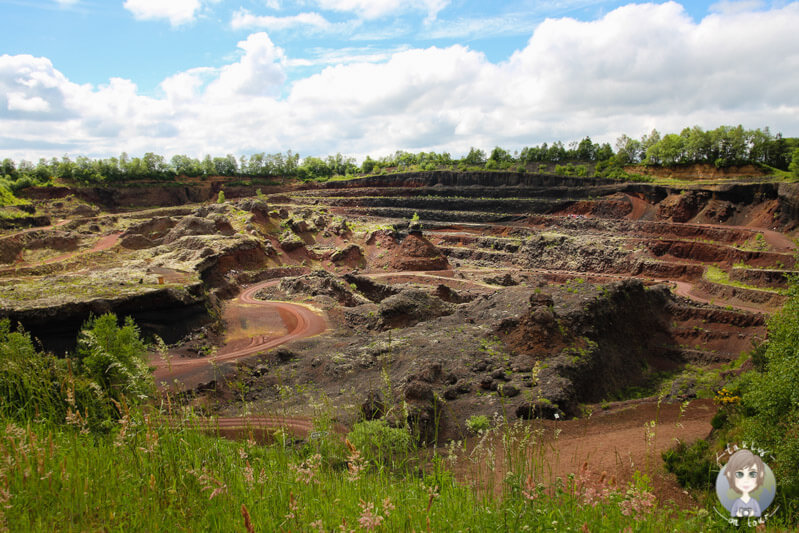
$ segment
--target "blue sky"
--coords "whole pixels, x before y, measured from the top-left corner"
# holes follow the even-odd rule
[[[666,132],[697,124],[707,128],[738,123],[799,136],[799,2],[746,1],[637,3],[595,0],[507,1],[415,0],[0,0],[0,157],[29,158],[82,154],[100,156],[151,151],[167,155],[298,151],[303,155],[384,155],[398,149],[464,152],[474,145],[488,150],[497,144],[511,149],[560,139],[567,142],[587,135],[612,142],[621,132],[639,136],[654,127]]]

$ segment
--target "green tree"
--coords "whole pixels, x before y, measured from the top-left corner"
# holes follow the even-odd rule
[[[788,300],[780,311],[768,321],[768,338],[765,349],[762,353],[763,371],[748,374],[743,384],[742,404],[745,417],[743,423],[744,435],[747,440],[771,451],[776,459],[771,466],[780,480],[780,487],[788,498],[799,497],[799,390],[796,385],[799,381],[799,280],[793,278]]]
[[[469,152],[461,161],[468,165],[481,165],[485,164],[486,160],[485,151],[471,147]]]
[[[797,148],[792,152],[791,161],[789,165],[788,169],[795,177],[799,178],[799,148]]]
[[[623,134],[616,140],[616,156],[617,162],[621,165],[628,165],[638,163],[641,159],[642,153],[641,142],[631,138],[625,134]]]

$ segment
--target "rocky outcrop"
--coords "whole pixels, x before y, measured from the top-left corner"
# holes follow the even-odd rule
[[[18,322],[36,338],[40,340],[45,348],[60,354],[73,349],[81,326],[90,317],[112,312],[119,317],[131,316],[140,328],[145,336],[158,335],[167,343],[174,343],[194,329],[212,321],[209,310],[215,308],[216,302],[207,298],[200,283],[178,289],[172,287],[145,291],[131,296],[109,297],[67,302],[61,304],[21,309],[0,309],[0,317],[11,319],[12,323]]]
[[[425,322],[438,317],[451,314],[453,310],[452,306],[435,297],[419,289],[404,289],[380,302],[379,311],[383,326],[388,328],[407,327],[420,322]]]
[[[289,294],[298,295],[321,296],[329,296],[345,307],[353,307],[368,303],[367,299],[353,291],[351,287],[340,280],[337,276],[322,270],[319,270],[300,277],[281,280],[279,288]]]

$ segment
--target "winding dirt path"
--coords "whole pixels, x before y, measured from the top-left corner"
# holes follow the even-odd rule
[[[220,377],[217,365],[224,363],[229,363],[301,338],[311,337],[324,331],[327,327],[326,320],[307,307],[298,304],[283,302],[258,300],[254,296],[259,290],[277,283],[279,281],[268,281],[253,285],[242,292],[235,301],[227,303],[223,311],[223,319],[229,323],[232,316],[241,321],[242,316],[250,316],[268,312],[276,312],[286,329],[286,333],[278,336],[265,335],[260,332],[247,339],[245,343],[231,342],[222,347],[217,353],[208,357],[189,359],[162,358],[157,356],[151,358],[150,364],[155,367],[154,376],[160,388],[173,388],[176,384],[178,390],[191,389]]]
[[[175,391],[190,390],[221,377],[222,372],[216,365],[232,362],[262,352],[291,341],[316,335],[328,328],[325,319],[307,307],[293,303],[258,300],[254,295],[260,290],[279,282],[274,280],[256,284],[241,292],[237,299],[226,304],[223,310],[223,318],[228,324],[266,313],[276,313],[286,329],[276,336],[259,332],[243,342],[229,342],[212,356],[194,359],[164,359],[157,356],[151,357],[150,365],[155,367],[154,378],[160,389]],[[252,438],[259,442],[271,442],[275,431],[282,430],[293,437],[306,438],[311,434],[313,427],[312,419],[305,417],[267,416],[200,418],[187,423],[167,416],[166,421],[172,426],[188,426],[201,431],[230,438]]]
[[[77,256],[84,255],[90,253],[98,252],[110,249],[117,244],[123,232],[117,232],[102,237],[96,242],[92,248],[63,254],[41,262],[40,264],[50,264],[67,260]],[[20,266],[31,266],[29,265],[17,265]]]

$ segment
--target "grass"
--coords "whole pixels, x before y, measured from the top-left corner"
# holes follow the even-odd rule
[[[294,447],[290,444],[258,445],[252,440],[233,442],[181,428],[170,429],[154,422],[152,417],[134,416],[122,420],[118,430],[108,435],[83,434],[71,428],[32,423],[23,428],[9,422],[1,423],[0,445],[7,460],[0,467],[1,497],[5,499],[0,524],[13,531],[202,531],[243,531],[248,521],[253,531],[331,531],[342,526],[348,531],[562,531],[587,526],[592,531],[624,531],[700,530],[707,527],[708,518],[651,506],[646,481],[627,488],[590,484],[580,474],[549,486],[537,483],[531,472],[524,473],[524,455],[516,455],[517,467],[502,480],[502,498],[490,497],[455,481],[442,456],[435,456],[430,467],[396,471],[365,463],[333,436]],[[485,449],[480,462],[497,451]],[[506,438],[499,446],[507,448],[512,442]]]
[[[728,273],[722,269],[712,265],[708,265],[703,276],[704,279],[712,283],[723,285],[731,286],[744,289],[758,291],[767,292],[784,295],[788,293],[787,289],[782,289],[767,287],[762,287],[750,285],[740,282],[741,281],[730,280]]]

